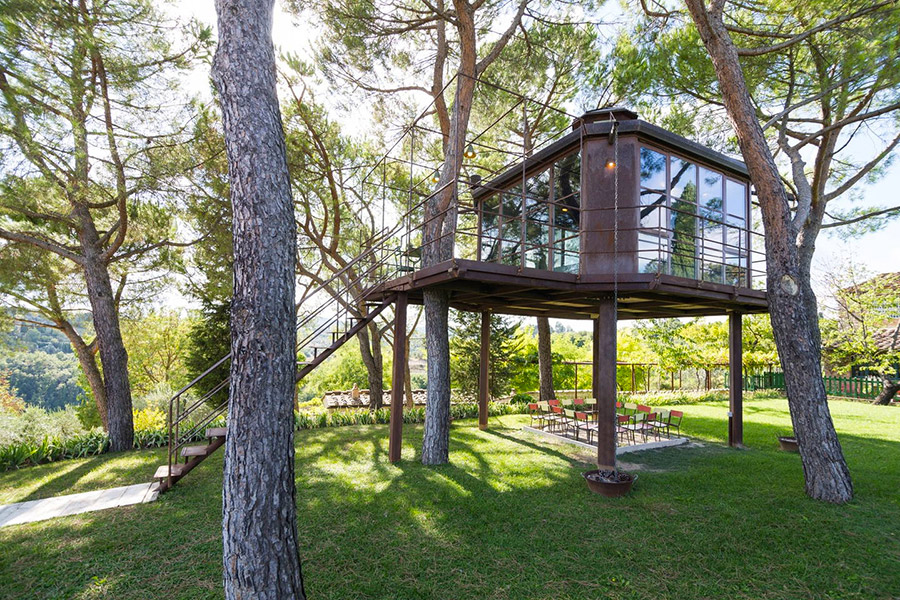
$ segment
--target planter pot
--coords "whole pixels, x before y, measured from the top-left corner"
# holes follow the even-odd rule
[[[796,438],[791,436],[779,436],[778,439],[781,450],[788,452],[799,452],[798,442]]]
[[[637,478],[637,475],[632,475],[627,473],[595,470],[584,472],[583,476],[590,490],[605,497],[618,497],[626,495],[631,489],[634,482]]]

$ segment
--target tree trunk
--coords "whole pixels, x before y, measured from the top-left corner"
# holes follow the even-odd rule
[[[211,71],[221,102],[233,208],[234,288],[231,317],[232,351],[229,409],[223,483],[223,558],[225,598],[230,599],[264,599],[305,598],[297,540],[292,403],[296,372],[295,287],[296,233],[281,117],[277,98],[275,60],[271,36],[274,0],[216,0],[219,40]]]
[[[449,300],[448,292],[427,287],[424,291],[426,326],[426,339],[428,359],[428,377],[425,424],[422,452],[422,463],[426,465],[446,464],[449,459],[450,391],[448,322]]]
[[[57,323],[70,342],[78,359],[81,368],[87,380],[99,412],[104,430],[108,432],[108,414],[105,385],[97,363],[95,354],[88,346],[70,323],[66,321]]]
[[[110,280],[108,268],[102,256],[98,234],[88,208],[83,205],[76,205],[72,212],[80,224],[79,235],[83,256],[82,264],[102,366],[106,401],[107,425],[111,451],[131,450],[133,446],[133,420],[131,391],[127,365],[128,358],[121,334],[117,304]]]
[[[872,403],[876,405],[889,405],[894,397],[900,390],[900,382],[895,381],[885,374],[881,374],[883,387],[882,390]]]
[[[360,348],[362,360],[366,368],[369,393],[369,410],[374,411],[380,409],[383,405],[384,386],[383,381],[383,359],[381,351],[381,337],[376,324],[372,323],[367,329],[363,329],[357,336]]]
[[[457,179],[462,166],[463,148],[474,96],[477,57],[473,6],[466,2],[455,1],[460,49],[460,62],[450,131],[444,143],[445,161],[436,193],[425,203],[425,220],[423,230],[423,266],[431,266],[452,258],[456,227]],[[425,289],[424,296],[428,357],[428,385],[422,459],[423,464],[442,464],[448,461],[449,451],[450,376],[449,371],[449,291]]]
[[[539,397],[541,401],[546,401],[555,398],[555,394],[553,380],[552,361],[551,334],[549,322],[549,318],[545,317],[537,317],[538,347],[538,353],[540,388]]]
[[[413,409],[415,406],[414,396],[411,381],[411,373],[408,360],[404,370],[405,384],[404,388],[405,396],[405,404],[407,409]],[[409,344],[407,344],[407,351],[406,356],[408,357]]]
[[[810,286],[809,267],[811,256],[801,256],[801,245],[811,252],[816,232],[806,230],[803,223],[793,225],[789,202],[777,167],[757,117],[754,105],[746,86],[736,49],[723,23],[722,2],[715,2],[708,11],[703,0],[685,0],[712,61],[725,105],[760,203],[765,230],[768,299],[773,331],[785,378],[785,387],[804,472],[807,494],[812,498],[838,503],[850,501],[853,494],[851,478],[831,418],[821,372],[819,335],[815,297]]]

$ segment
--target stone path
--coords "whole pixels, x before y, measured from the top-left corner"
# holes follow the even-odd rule
[[[158,497],[157,483],[153,482],[113,488],[4,505],[0,505],[0,527],[44,520],[52,518],[154,501]]]

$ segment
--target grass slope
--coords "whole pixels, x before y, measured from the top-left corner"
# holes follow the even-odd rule
[[[422,427],[405,427],[402,463],[388,464],[386,426],[348,427],[302,432],[297,435],[298,520],[307,590],[313,599],[392,598],[614,599],[781,598],[883,599],[900,597],[900,410],[836,401],[831,406],[854,478],[856,498],[849,506],[831,506],[805,499],[799,456],[776,451],[775,435],[791,430],[785,400],[749,402],[745,408],[745,451],[724,447],[726,405],[716,402],[686,407],[685,432],[708,443],[624,456],[628,468],[641,474],[633,495],[610,501],[588,494],[580,475],[592,457],[571,446],[555,445],[518,431],[527,418],[515,416],[492,418],[489,431],[479,432],[471,420],[453,424],[451,466],[426,468],[417,463]],[[221,452],[155,503],[0,529],[0,598],[221,598]],[[144,481],[162,456],[155,451],[114,455],[0,474],[0,502],[38,498],[49,494]]]

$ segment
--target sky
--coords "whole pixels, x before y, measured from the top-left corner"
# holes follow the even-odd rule
[[[875,273],[894,271],[900,271],[900,220],[895,220],[880,231],[850,240],[843,240],[838,236],[825,230],[819,235],[814,262],[814,286],[821,299],[825,292],[821,285],[822,273],[839,268],[842,263],[849,259]],[[307,24],[282,10],[277,2],[273,26],[273,37],[276,47],[283,52],[292,52],[308,57],[316,32]],[[877,183],[863,187],[863,205],[880,206],[900,206],[900,161],[897,161]],[[175,0],[169,9],[181,17],[195,18],[214,27],[215,21],[214,0]],[[344,116],[348,128],[359,130],[358,115]],[[198,93],[209,87],[202,77],[194,79],[198,86]],[[863,145],[870,142],[861,141],[860,151],[866,151]],[[342,118],[336,114],[337,119],[340,123]],[[618,6],[612,2],[607,5]],[[423,106],[427,100],[423,98]]]

